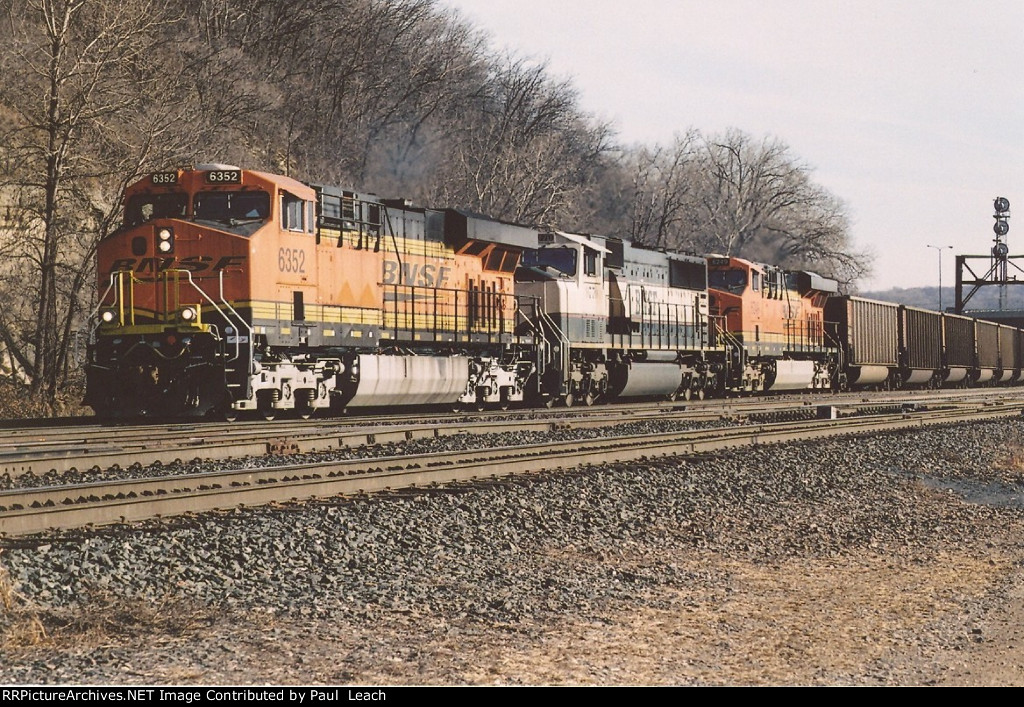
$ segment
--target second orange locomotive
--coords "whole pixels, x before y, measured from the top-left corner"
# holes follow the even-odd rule
[[[791,271],[734,257],[710,256],[708,260],[708,278],[712,312],[722,319],[721,334],[728,338],[732,354],[730,387],[747,392],[766,390],[829,389],[833,384],[837,365],[835,343],[826,334],[824,308],[827,299],[838,292],[835,281],[807,272]]]

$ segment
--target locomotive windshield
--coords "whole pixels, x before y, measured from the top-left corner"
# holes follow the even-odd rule
[[[194,199],[194,220],[199,221],[211,221],[232,226],[263,222],[270,217],[270,198],[268,193],[263,191],[229,192],[217,191],[215,192],[198,192]]]
[[[521,266],[540,270],[551,269],[568,276],[575,276],[577,271],[577,250],[563,247],[558,248],[531,249],[524,252]]]
[[[708,285],[710,289],[724,290],[736,294],[743,292],[747,285],[747,274],[745,270],[731,269],[729,270],[713,270],[708,272]]]
[[[147,194],[136,194],[128,200],[125,211],[125,226],[135,226],[156,218],[184,218],[187,210],[187,194],[175,192],[173,193]]]

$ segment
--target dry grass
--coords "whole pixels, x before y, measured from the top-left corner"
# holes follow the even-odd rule
[[[0,378],[0,419],[45,418],[59,416],[92,416],[92,409],[81,405],[84,394],[84,380],[71,380],[58,392],[55,404],[52,408],[33,398],[26,385],[6,379]]]
[[[46,617],[50,622],[55,637],[93,637],[99,640],[147,635],[178,636],[186,634],[210,624],[214,617],[208,609],[178,597],[168,596],[153,600],[138,598],[126,599],[114,597],[106,593],[94,592],[77,608],[61,612],[47,612]]]
[[[168,596],[156,599],[114,597],[107,591],[92,591],[73,607],[56,609],[35,607],[15,590],[6,571],[0,568],[0,650],[15,651],[42,647],[55,648],[85,648],[138,637],[173,637],[185,635],[211,625],[217,616],[210,608],[176,597]]]
[[[16,594],[8,572],[5,568],[0,567],[0,606],[4,611],[5,614],[14,610],[16,598]]]
[[[634,601],[598,602],[566,617],[536,617],[536,623],[498,625],[429,615],[382,615],[370,623],[329,624],[310,632],[308,623],[256,611],[226,621],[211,609],[192,605],[180,599],[124,600],[96,594],[78,610],[37,612],[38,628],[34,635],[28,613],[19,640],[0,650],[0,661],[30,657],[39,650],[88,656],[104,646],[139,646],[139,655],[132,654],[131,669],[151,682],[184,683],[199,681],[239,684],[277,682],[399,684],[560,684],[564,685],[659,684],[795,685],[898,680],[912,685],[942,676],[944,669],[971,664],[971,675],[950,674],[948,684],[1022,684],[1016,659],[1017,619],[1008,624],[1012,641],[985,627],[985,643],[962,645],[964,607],[1004,585],[1016,570],[1015,555],[992,548],[982,555],[966,550],[921,557],[867,551],[837,558],[796,558],[769,565],[695,551],[665,553],[693,580],[684,586],[654,588]],[[186,647],[206,641],[231,642],[231,659],[220,666],[202,662]],[[977,656],[966,651],[990,645],[991,655]],[[632,558],[626,552],[614,562],[628,567]]]
[[[1006,449],[997,457],[993,463],[994,470],[1005,473],[1010,473],[1017,477],[1017,481],[1024,480],[1024,446],[1014,445]]]
[[[37,646],[45,642],[48,635],[38,614],[31,608],[24,596],[17,592],[7,570],[0,566],[0,648]]]
[[[976,598],[1004,580],[1011,567],[1008,561],[975,558],[967,554],[943,555],[923,564],[868,554],[832,560],[793,560],[771,567],[708,555],[689,558],[695,569],[719,577],[710,587],[666,592],[649,605],[608,612],[593,623],[568,623],[547,629],[536,641],[523,641],[497,650],[485,645],[473,649],[476,665],[461,677],[468,683],[506,682],[513,678],[532,684],[675,684],[796,685],[841,682],[842,676],[871,674],[873,665],[898,660],[911,650],[912,639],[932,623],[955,614],[963,601]]]

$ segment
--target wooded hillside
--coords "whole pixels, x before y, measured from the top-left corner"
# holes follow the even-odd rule
[[[435,0],[0,0],[0,299],[0,375],[23,382],[35,399],[52,408],[64,380],[74,371],[75,333],[95,304],[93,258],[97,242],[118,226],[120,191],[144,173],[190,163],[224,162],[411,200],[432,206],[466,208],[501,219],[574,231],[621,235],[652,246],[695,253],[725,253],[818,271],[849,284],[867,272],[867,258],[850,247],[848,214],[841,200],[813,181],[813,171],[780,140],[733,131],[709,136],[680,124],[677,138],[668,145],[621,145],[612,127],[581,111],[573,83],[553,79],[542,63],[494,52],[485,36]]]

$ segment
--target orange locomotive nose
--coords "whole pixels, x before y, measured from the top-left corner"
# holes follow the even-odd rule
[[[102,291],[117,273],[129,274],[132,292],[129,296],[135,324],[165,322],[187,305],[202,307],[211,299],[217,301],[223,296],[235,300],[248,298],[248,282],[246,268],[248,257],[248,243],[245,238],[182,221],[167,219],[159,219],[131,229],[121,238],[107,240],[100,244],[98,255],[98,274]]]

